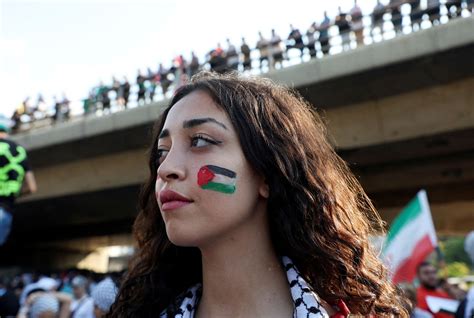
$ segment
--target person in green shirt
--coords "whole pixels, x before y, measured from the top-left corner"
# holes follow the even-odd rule
[[[10,120],[0,114],[0,246],[5,243],[10,233],[12,222],[15,199],[20,195],[37,192],[37,188],[36,181],[29,162],[26,150],[21,146],[9,139],[9,134],[12,125]]]

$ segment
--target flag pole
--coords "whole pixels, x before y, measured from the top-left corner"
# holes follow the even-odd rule
[[[437,245],[435,249],[438,266],[441,272],[443,278],[447,279],[448,277],[447,267],[444,254],[441,250],[439,244]]]

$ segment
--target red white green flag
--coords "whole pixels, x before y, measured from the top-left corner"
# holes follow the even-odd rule
[[[426,193],[427,192],[421,189],[417,194],[401,212],[393,222],[390,228],[385,241],[383,251],[384,259],[391,271],[392,279],[393,283],[408,282],[412,282],[416,275],[416,267],[437,247],[437,239]]]

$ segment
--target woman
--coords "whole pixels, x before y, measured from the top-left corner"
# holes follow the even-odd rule
[[[352,314],[401,315],[405,313],[394,287],[386,279],[386,271],[369,246],[368,236],[372,228],[381,229],[381,222],[371,203],[347,167],[330,146],[322,120],[302,98],[285,88],[262,79],[200,73],[188,84],[179,89],[157,123],[149,158],[150,176],[141,194],[141,210],[134,224],[134,233],[138,241],[139,249],[121,286],[117,301],[112,307],[110,316],[133,317],[185,317],[325,317],[332,315],[347,316],[346,305]]]

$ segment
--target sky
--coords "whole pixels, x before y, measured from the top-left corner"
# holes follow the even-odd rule
[[[156,70],[160,61],[169,66],[173,57],[182,54],[188,59],[192,50],[202,57],[220,42],[225,49],[226,38],[239,47],[243,35],[250,45],[255,45],[260,30],[268,37],[273,27],[282,38],[287,38],[290,22],[304,33],[313,21],[321,21],[325,9],[331,18],[335,16],[339,5],[345,10],[350,10],[353,0],[326,1],[322,0],[294,0],[288,1],[260,0],[219,1],[205,0],[49,0],[0,0],[0,113],[10,116],[27,96],[32,103],[36,101],[38,93],[42,93],[47,103],[52,103],[53,94],[61,99],[63,92],[70,100],[77,101],[87,96],[89,90],[101,82],[110,83],[113,75],[120,79],[125,76],[134,83],[138,68],[144,71],[149,67]],[[375,4],[375,0],[359,0],[364,14],[368,14]]]

